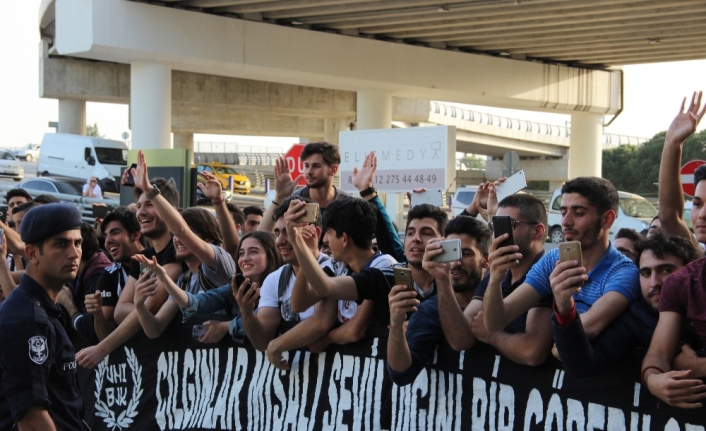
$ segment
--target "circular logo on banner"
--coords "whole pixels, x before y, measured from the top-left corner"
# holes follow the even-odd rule
[[[143,392],[141,388],[142,378],[141,374],[142,370],[132,349],[125,347],[127,363],[110,365],[108,363],[109,355],[100,363],[96,371],[94,396],[96,400],[95,407],[96,411],[95,415],[101,417],[108,427],[112,429],[118,428],[121,430],[129,428],[133,424],[133,419],[138,413],[137,408]],[[132,385],[129,384],[127,370],[129,366]],[[133,386],[129,400],[127,394],[129,386]],[[110,385],[103,387],[106,382]],[[101,398],[104,391],[105,397]],[[116,415],[116,411],[121,413]]]

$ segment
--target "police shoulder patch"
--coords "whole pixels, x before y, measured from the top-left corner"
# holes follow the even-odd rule
[[[44,363],[48,357],[48,349],[46,337],[42,336],[35,336],[30,338],[28,342],[29,346],[29,356],[31,360],[35,363],[40,365]]]

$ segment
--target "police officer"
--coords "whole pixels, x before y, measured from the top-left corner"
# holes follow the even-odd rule
[[[0,307],[0,430],[10,430],[14,423],[19,430],[27,429],[48,430],[83,430],[88,429],[83,422],[83,405],[78,386],[74,349],[64,329],[65,317],[55,301],[65,282],[76,279],[80,259],[82,238],[80,233],[81,215],[73,205],[57,203],[31,208],[24,217],[20,230],[21,238],[26,245],[26,253],[29,263],[17,287]]]

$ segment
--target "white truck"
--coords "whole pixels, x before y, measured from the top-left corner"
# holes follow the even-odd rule
[[[127,166],[127,146],[124,142],[100,138],[69,134],[47,133],[43,139],[39,155],[37,176],[59,176],[87,180],[91,177],[97,177],[102,191],[119,192],[121,169]]]
[[[617,217],[610,230],[610,240],[613,241],[616,234],[622,228],[628,228],[633,229],[639,233],[646,231],[653,217],[657,215],[658,211],[649,201],[638,195],[625,192],[619,191],[619,208]],[[559,243],[564,241],[561,225],[561,189],[556,189],[553,194],[548,207],[548,226],[549,240],[553,243]]]

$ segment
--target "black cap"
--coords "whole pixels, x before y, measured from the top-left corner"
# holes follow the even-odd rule
[[[20,233],[22,241],[26,244],[35,244],[65,231],[79,229],[82,223],[82,219],[81,214],[75,206],[63,203],[52,203],[31,208],[25,215],[20,226]]]

